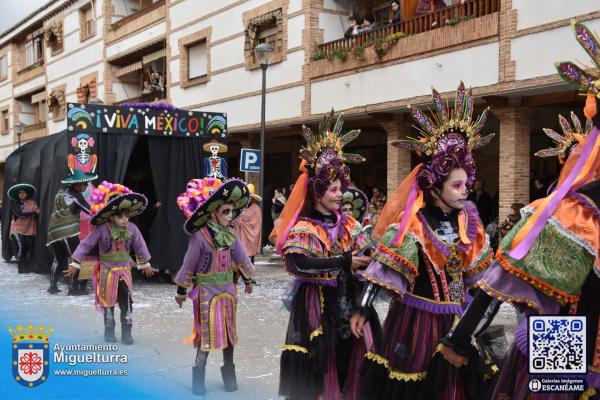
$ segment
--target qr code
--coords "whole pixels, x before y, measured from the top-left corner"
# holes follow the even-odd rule
[[[586,373],[586,318],[582,316],[529,316],[529,374],[554,373],[581,374]]]

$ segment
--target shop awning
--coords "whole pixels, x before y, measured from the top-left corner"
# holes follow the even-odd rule
[[[139,61],[134,63],[127,66],[123,67],[116,71],[115,76],[117,78],[125,75],[138,70],[142,69],[142,63],[143,62]]]
[[[144,56],[142,60],[142,64],[146,64],[151,63],[151,62],[166,56],[166,49],[161,49],[157,51]]]

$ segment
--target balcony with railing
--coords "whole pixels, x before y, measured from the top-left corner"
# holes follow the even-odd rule
[[[165,0],[132,0],[120,1],[112,5],[127,6],[117,15],[112,15],[112,22],[106,34],[106,39],[107,43],[112,42],[141,29],[151,25],[160,20],[164,20],[166,13]]]
[[[382,63],[447,48],[453,48],[472,42],[498,36],[500,0],[468,0],[463,3],[450,6],[419,16],[413,17],[395,24],[388,24],[354,36],[320,44],[312,55],[309,70],[310,77],[315,78],[347,70],[351,70],[377,63]]]

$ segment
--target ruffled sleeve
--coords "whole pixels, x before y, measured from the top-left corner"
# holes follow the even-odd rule
[[[405,236],[401,245],[397,248],[392,242],[398,231],[398,226],[393,223],[383,236],[381,241],[377,246],[373,255],[373,261],[364,273],[365,278],[400,295],[404,295],[407,291],[412,290],[415,280],[418,275],[419,257],[419,246],[417,241],[410,233]]]

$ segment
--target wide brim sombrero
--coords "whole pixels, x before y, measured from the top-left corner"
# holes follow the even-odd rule
[[[353,188],[349,188],[343,193],[342,203],[351,203],[353,207],[352,215],[355,220],[361,221],[365,214],[367,210],[368,206],[368,198],[365,193],[360,190]]]
[[[13,200],[19,200],[18,198],[18,194],[20,191],[24,191],[28,194],[28,199],[32,198],[35,194],[36,190],[34,186],[26,183],[19,183],[10,187],[7,192],[9,198]]]
[[[250,199],[250,193],[245,183],[238,179],[229,179],[221,184],[217,189],[213,191],[210,195],[194,212],[184,223],[184,229],[187,233],[191,234],[202,228],[208,221],[212,213],[221,206],[225,204],[233,204],[233,221],[244,211],[248,204]]]
[[[110,199],[102,209],[92,216],[89,222],[93,225],[100,225],[109,221],[111,215],[120,212],[126,211],[130,218],[141,214],[147,206],[148,201],[146,197],[139,193],[133,192],[116,196]]]
[[[255,189],[253,184],[251,183],[247,184],[247,185],[250,192],[250,197],[257,202],[262,202],[262,197],[259,195],[255,193]]]
[[[213,146],[218,146],[219,148],[219,153],[223,153],[227,152],[228,148],[226,144],[216,141],[212,141],[205,143],[203,146],[203,150],[210,153],[210,147]]]
[[[96,174],[86,173],[79,169],[74,169],[74,172],[66,177],[60,183],[68,185],[79,183],[85,183],[90,182],[97,179],[98,177]]]

